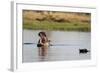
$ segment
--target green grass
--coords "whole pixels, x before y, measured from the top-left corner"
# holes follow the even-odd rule
[[[42,22],[38,21],[33,21],[29,23],[25,22],[23,24],[23,29],[27,29],[36,30],[57,30],[70,31],[89,31],[87,32],[91,31],[91,25],[89,23],[75,22],[68,23],[66,22],[60,22],[46,21],[40,21]]]

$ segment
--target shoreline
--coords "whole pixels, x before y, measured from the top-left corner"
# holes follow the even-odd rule
[[[48,23],[50,24],[43,22],[45,23],[41,22],[43,23],[38,24],[40,23],[27,23],[23,24],[23,29],[34,30],[43,30],[56,31],[80,31],[87,32],[91,32],[91,25],[89,24],[76,24],[68,23],[67,24],[65,23],[60,24],[58,23],[53,24],[55,23],[52,24]]]

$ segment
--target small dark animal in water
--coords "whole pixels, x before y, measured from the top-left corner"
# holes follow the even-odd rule
[[[84,53],[91,52],[85,48],[83,49],[79,49],[79,53]]]

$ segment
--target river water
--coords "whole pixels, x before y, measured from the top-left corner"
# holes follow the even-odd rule
[[[50,61],[60,61],[75,60],[84,60],[89,59],[91,58],[91,33],[89,32],[84,32],[68,31],[45,31],[48,37],[51,41],[51,44],[53,44],[53,46],[50,46],[48,49],[48,51],[47,55],[43,56],[40,56],[38,51],[39,49],[37,47],[36,43],[38,42],[39,38],[38,33],[42,30],[23,30],[23,42],[22,55],[22,59],[23,63],[31,62],[35,62]],[[80,54],[79,51],[79,49],[83,49],[85,48],[89,50],[90,50],[90,52]],[[23,44],[25,43],[34,43],[32,44]]]

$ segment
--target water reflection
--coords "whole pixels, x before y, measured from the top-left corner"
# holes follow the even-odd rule
[[[38,49],[39,56],[46,56],[48,53],[48,48],[40,47]]]
[[[23,52],[22,59],[23,57],[22,61],[25,62],[34,62],[49,61],[55,61],[70,60],[81,60],[90,59],[91,57],[91,52],[87,52],[86,54],[79,54],[79,49],[82,48],[80,49],[86,48],[86,49],[91,51],[91,36],[90,32],[75,32],[59,31],[50,31],[52,32],[45,31],[50,40],[53,41],[50,43],[58,46],[51,46],[46,49],[39,48],[38,49],[37,44],[23,45],[23,50],[22,48]],[[38,43],[39,38],[37,34],[41,31],[25,30],[23,32],[23,43],[29,42],[29,43],[33,42],[34,43]],[[56,45],[58,44],[68,44],[64,46],[60,45]]]

